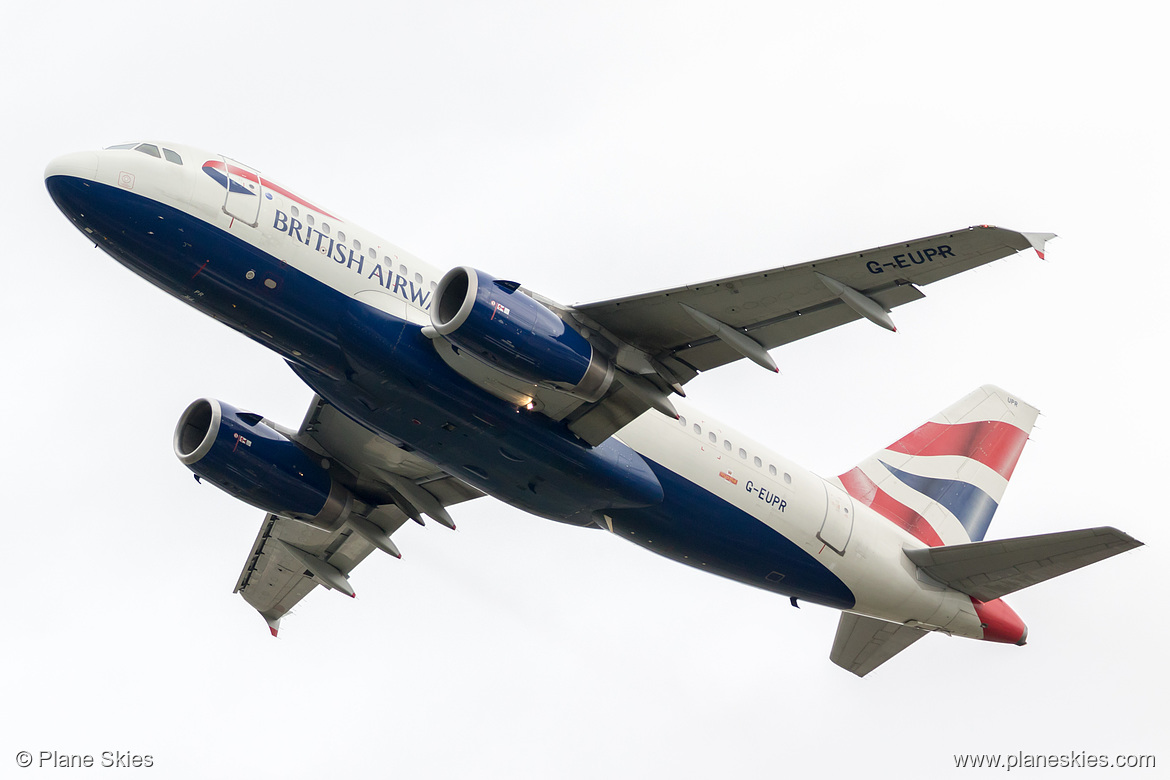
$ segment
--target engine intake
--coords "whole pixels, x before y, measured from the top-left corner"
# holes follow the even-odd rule
[[[595,351],[592,344],[550,309],[520,290],[518,283],[499,280],[470,267],[457,267],[445,274],[437,288],[431,310],[431,320],[434,331],[457,347],[473,354],[510,375],[533,383],[546,384],[590,402],[600,399],[613,381],[614,369],[609,360]]]
[[[174,435],[174,451],[178,458],[199,477],[241,500],[262,510],[331,531],[347,518],[353,504],[353,498],[349,490],[335,480],[316,458],[275,429],[263,422],[260,415],[244,412],[214,399],[202,398],[190,404],[179,419]]]

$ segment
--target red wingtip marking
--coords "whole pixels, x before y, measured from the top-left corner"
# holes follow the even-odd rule
[[[1038,249],[1036,251],[1041,260],[1047,259],[1045,257],[1045,253]]]
[[[354,593],[349,594],[351,598],[356,598],[356,592]]]
[[[273,637],[277,637],[278,635],[278,631],[276,628],[270,627],[270,632]]]

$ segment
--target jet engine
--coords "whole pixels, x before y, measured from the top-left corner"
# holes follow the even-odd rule
[[[427,335],[441,336],[452,344],[510,375],[529,382],[553,387],[589,402],[599,400],[608,389],[615,375],[612,363],[593,348],[592,344],[549,308],[519,289],[519,283],[499,280],[470,267],[457,267],[445,274],[437,287],[430,313],[433,332]]]
[[[264,421],[261,415],[245,412],[214,399],[201,398],[191,403],[180,418],[174,433],[174,450],[179,459],[200,478],[204,479],[233,496],[264,511],[328,530],[334,530],[350,513],[354,500],[349,490],[334,479],[325,464]]]

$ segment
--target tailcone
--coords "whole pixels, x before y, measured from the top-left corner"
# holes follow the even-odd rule
[[[1028,630],[1026,625],[1013,609],[999,598],[985,603],[973,598],[972,603],[983,627],[983,640],[1020,646],[1026,644]]]

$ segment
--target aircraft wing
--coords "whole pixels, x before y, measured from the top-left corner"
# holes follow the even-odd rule
[[[234,589],[264,617],[275,637],[281,618],[319,584],[353,596],[348,580],[349,573],[377,548],[397,557],[397,547],[389,538],[411,516],[421,522],[424,513],[444,524],[451,524],[443,507],[481,496],[479,491],[396,446],[357,423],[319,397],[315,397],[298,432],[279,429],[298,444],[348,471],[363,496],[374,496],[386,503],[355,512],[335,530],[328,531],[272,514],[266,515]]]
[[[846,612],[841,614],[830,657],[832,662],[858,676],[864,676],[927,634],[925,630]]]
[[[978,226],[816,261],[644,294],[576,305],[565,311],[583,327],[613,344],[622,388],[593,405],[582,409],[570,422],[570,428],[589,443],[598,443],[654,404],[647,401],[645,379],[666,397],[673,385],[681,385],[699,373],[745,357],[776,371],[766,351],[864,317],[892,330],[889,310],[924,296],[919,287],[1033,247],[1043,257],[1044,244],[1053,234],[1023,233],[989,226]]]

